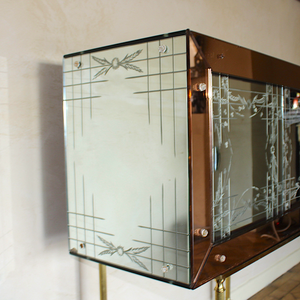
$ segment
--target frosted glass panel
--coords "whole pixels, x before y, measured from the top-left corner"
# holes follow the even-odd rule
[[[68,184],[69,234],[71,252],[89,256],[94,259],[140,272],[144,272],[173,280],[183,280],[188,284],[190,275],[189,252],[189,215],[188,148],[187,75],[185,60],[185,36],[169,38],[164,40],[113,48],[65,59],[65,94],[64,103]],[[161,268],[169,263],[173,267],[165,274]],[[158,47],[163,44],[169,49],[161,54]],[[173,54],[173,49],[179,52]]]
[[[298,199],[299,181],[297,174],[295,147],[300,143],[296,139],[296,127],[295,123],[299,122],[299,116],[294,123],[289,120],[289,116],[297,116],[291,105],[290,91],[281,87],[232,78],[221,74],[213,76],[213,109],[214,131],[214,201],[213,205],[214,231],[214,241],[230,236],[232,231],[260,220],[268,220],[281,215],[290,209],[292,204]]]

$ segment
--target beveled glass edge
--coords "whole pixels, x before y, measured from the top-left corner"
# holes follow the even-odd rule
[[[118,43],[105,46],[77,52],[66,54],[62,57],[67,58],[68,58],[80,55],[82,55],[99,51],[101,51],[115,48],[120,47],[128,46],[136,44],[141,43],[152,41],[165,39],[178,36],[186,35],[189,31],[189,29],[185,29],[185,30],[178,31],[164,34],[157,35],[149,37],[134,40],[123,42]]]
[[[74,256],[92,261],[106,266],[113,267],[113,268],[128,272],[138,275],[143,275],[141,276],[146,277],[171,284],[185,288],[189,289],[193,289],[192,285],[171,279],[166,278],[164,277],[156,276],[152,274],[144,273],[134,269],[127,268],[117,264],[110,263],[106,261],[98,260],[92,257],[82,254],[77,253],[70,251],[68,253]]]
[[[187,96],[187,111],[188,145],[188,190],[189,194],[188,198],[189,212],[188,220],[189,228],[189,241],[190,253],[189,251],[190,270],[189,279],[191,283],[193,277],[194,269],[194,248],[193,227],[194,220],[191,213],[193,210],[193,201],[192,197],[193,193],[192,170],[191,156],[192,150],[191,138],[192,134],[192,126],[191,117],[192,113],[191,102],[191,87],[192,89],[191,83],[190,60],[190,45],[189,43],[190,31],[186,29],[186,54],[187,76],[187,90],[186,88]]]

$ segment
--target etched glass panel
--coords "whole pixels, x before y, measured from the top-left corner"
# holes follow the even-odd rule
[[[290,203],[296,201],[299,187],[298,178],[296,174],[296,164],[290,163],[296,159],[296,137],[296,125],[287,120],[287,116],[290,115],[290,106],[289,91],[281,87],[233,78],[220,74],[214,74],[213,79],[213,103],[214,157],[214,179],[213,220],[214,231],[213,240],[217,241],[230,236],[232,232],[257,221],[275,219],[281,215],[290,208]]]
[[[185,60],[186,50],[186,37],[179,36],[171,38],[109,49],[66,59],[65,66],[64,104],[66,144],[69,223],[69,234],[71,252],[89,256],[94,259],[125,268],[188,283],[190,278],[189,241],[188,127],[187,106],[187,73]],[[173,265],[167,273],[163,273],[162,267],[169,264]],[[165,45],[168,50],[162,54],[158,51],[160,45]]]

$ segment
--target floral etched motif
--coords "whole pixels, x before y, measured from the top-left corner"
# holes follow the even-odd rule
[[[252,118],[258,114],[262,117],[263,115],[262,110],[266,103],[267,97],[266,95],[262,95],[260,98],[259,95],[255,95],[253,99],[252,100],[250,99],[246,100],[245,97],[239,96],[241,95],[234,96],[231,91],[225,89],[224,92],[224,97],[222,97],[219,90],[214,88],[213,93],[213,97],[220,102],[221,105],[228,104],[229,104],[230,113],[230,117],[232,117],[232,118],[236,115],[241,116],[239,117],[244,117],[243,111],[246,109],[249,110],[253,109],[253,114],[249,117]],[[229,113],[226,111],[223,112],[226,116]],[[226,87],[226,85],[223,86]]]
[[[138,72],[143,72],[140,68],[136,66],[131,63],[129,63],[143,51],[141,50],[137,50],[137,51],[130,55],[126,54],[126,55],[121,61],[116,56],[110,63],[106,58],[102,59],[98,58],[94,56],[92,56],[93,59],[100,64],[101,67],[103,67],[100,71],[95,74],[93,78],[94,79],[98,77],[103,74],[106,75],[110,69],[118,69],[120,66],[126,69],[126,70],[130,69],[134,70]]]
[[[149,247],[130,248],[126,250],[125,250],[123,246],[121,246],[115,247],[112,243],[107,241],[103,238],[98,235],[98,237],[109,249],[103,251],[98,254],[100,255],[104,255],[108,254],[111,256],[117,253],[121,256],[125,255],[129,257],[131,261],[132,261],[137,264],[144,269],[148,271],[147,267],[134,255],[136,255],[146,251]]]

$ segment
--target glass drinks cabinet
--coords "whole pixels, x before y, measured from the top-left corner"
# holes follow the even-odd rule
[[[75,53],[64,56],[64,110],[69,239],[70,254],[167,282],[193,289],[220,275],[229,275],[276,249],[299,235],[300,107],[300,67],[265,55],[188,30],[176,32]]]

